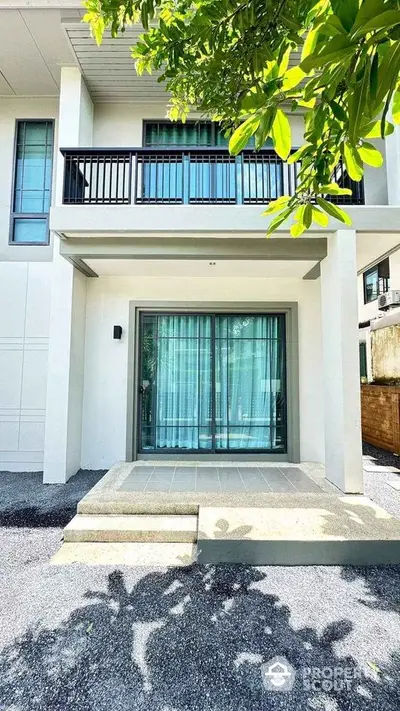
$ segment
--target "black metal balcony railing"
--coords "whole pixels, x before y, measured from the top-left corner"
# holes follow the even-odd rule
[[[61,149],[65,159],[63,200],[64,204],[224,204],[264,204],[280,196],[293,194],[297,181],[299,163],[289,164],[281,160],[273,150],[267,149],[256,152],[246,149],[237,157],[231,156],[226,148],[203,148],[185,148],[83,149]],[[364,183],[351,181],[341,162],[334,171],[333,179],[341,186],[350,188],[354,193],[350,196],[329,196],[330,201],[342,204],[364,204]]]

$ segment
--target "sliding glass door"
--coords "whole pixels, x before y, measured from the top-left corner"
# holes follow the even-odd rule
[[[140,327],[140,355],[139,448],[141,452],[196,452],[203,453],[250,452],[286,452],[286,383],[285,318],[283,314],[244,315],[218,314],[184,314],[142,313]]]

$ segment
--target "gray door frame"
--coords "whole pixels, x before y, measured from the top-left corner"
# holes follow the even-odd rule
[[[126,461],[135,461],[139,459],[152,459],[219,460],[247,460],[300,462],[299,381],[298,326],[298,302],[203,302],[130,301],[129,306],[127,414],[126,447]],[[171,311],[217,313],[285,313],[286,319],[287,429],[287,454],[206,454],[138,454],[138,406],[139,384],[139,316],[142,311],[163,311],[167,313]]]

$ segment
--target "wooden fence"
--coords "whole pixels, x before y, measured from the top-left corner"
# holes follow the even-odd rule
[[[400,387],[395,386],[367,385],[361,385],[362,436],[364,441],[376,446],[395,453],[400,454]]]

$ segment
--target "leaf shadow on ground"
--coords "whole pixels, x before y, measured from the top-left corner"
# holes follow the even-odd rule
[[[265,691],[262,682],[260,665],[277,655],[283,656],[298,670],[308,667],[345,668],[357,676],[354,658],[338,656],[335,645],[352,632],[352,621],[341,619],[329,625],[320,633],[310,627],[295,629],[291,624],[290,609],[281,603],[278,597],[262,593],[256,585],[268,574],[250,566],[194,566],[145,574],[129,592],[122,571],[115,570],[108,577],[107,592],[86,591],[86,604],[74,611],[63,624],[54,629],[31,629],[3,651],[0,657],[0,697],[4,710],[23,711],[178,711],[246,711],[319,709],[332,711],[391,711],[399,708],[399,688],[400,656],[394,656],[384,678],[372,677],[352,680],[349,687],[323,691],[306,689],[299,670],[292,692]]]

